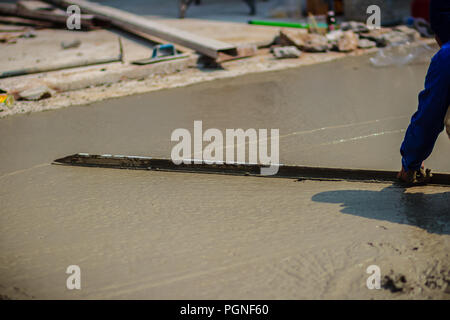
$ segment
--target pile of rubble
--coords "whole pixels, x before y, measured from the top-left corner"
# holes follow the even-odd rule
[[[416,30],[403,25],[390,28],[384,28],[369,30],[365,24],[351,21],[353,22],[345,22],[341,24],[340,29],[323,34],[310,32],[306,29],[285,28],[281,30],[279,35],[272,50],[276,58],[285,58],[298,57],[302,51],[307,52],[325,52],[329,51],[350,52],[359,49],[367,49],[377,47],[381,48],[398,44],[411,43],[421,39],[421,34]]]

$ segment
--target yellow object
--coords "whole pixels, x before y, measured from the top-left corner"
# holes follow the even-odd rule
[[[0,105],[5,105],[9,108],[11,108],[14,103],[14,97],[12,95],[4,94],[0,94]]]

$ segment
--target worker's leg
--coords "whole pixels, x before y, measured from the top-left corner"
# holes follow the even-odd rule
[[[450,102],[450,43],[448,43],[434,56],[431,63],[426,77],[425,88],[419,95],[419,106],[417,111],[413,116],[410,124],[407,130],[401,149],[403,167],[406,171],[411,170],[418,170],[425,159],[429,157],[433,149],[438,136],[444,128],[444,121]]]
[[[184,18],[187,10],[190,5],[195,0],[179,0],[179,18]]]
[[[328,10],[330,11],[334,11],[334,0],[328,0]]]
[[[250,8],[250,15],[255,15],[256,13],[256,0],[244,0]]]

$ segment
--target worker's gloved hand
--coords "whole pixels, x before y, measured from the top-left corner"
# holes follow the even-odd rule
[[[410,170],[406,171],[402,166],[402,170],[398,173],[397,177],[401,182],[406,184],[409,185],[422,185],[428,183],[431,179],[432,178],[431,169],[426,169],[424,168],[424,164],[422,162],[421,168],[417,170]]]

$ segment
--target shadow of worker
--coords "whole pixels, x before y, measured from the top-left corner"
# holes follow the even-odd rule
[[[424,189],[407,189],[393,185],[385,188],[380,191],[358,190],[338,190],[322,192],[313,196],[312,200],[316,202],[341,204],[342,209],[342,213],[349,214],[371,219],[383,220],[396,223],[416,226],[425,230],[430,233],[443,234],[450,234],[450,192],[424,193],[419,191]]]

